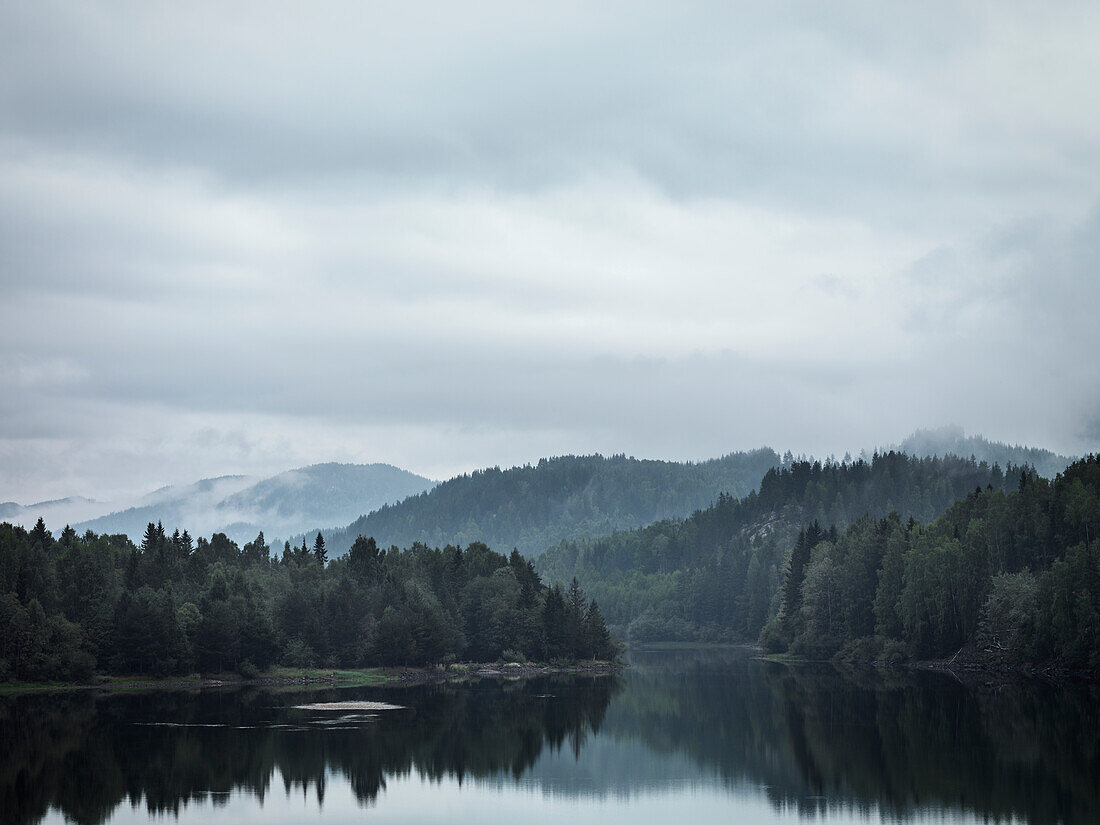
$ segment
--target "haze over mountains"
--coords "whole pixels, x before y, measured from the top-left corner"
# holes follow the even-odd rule
[[[242,545],[262,530],[269,541],[288,538],[295,543],[323,531],[332,559],[346,551],[358,534],[374,536],[381,546],[465,544],[477,540],[507,551],[514,547],[532,558],[561,541],[608,535],[614,531],[641,527],[664,518],[681,518],[712,504],[721,493],[739,497],[758,487],[765,472],[792,459],[766,448],[696,463],[634,459],[623,456],[562,456],[511,469],[487,468],[439,483],[390,465],[319,464],[292,470],[262,480],[234,474],[156,490],[124,507],[77,496],[25,506],[12,502],[0,503],[0,519],[31,526],[41,515],[55,532],[68,523],[80,532],[123,533],[138,541],[149,522],[162,522],[167,530],[186,529],[196,536],[221,532]],[[966,434],[959,427],[916,431],[894,448],[915,456],[954,454],[993,464],[1032,465],[1041,476],[1054,477],[1071,460],[1047,450],[1005,444]]]
[[[972,455],[979,461],[985,461],[990,464],[999,463],[1003,469],[1009,464],[1020,465],[1029,464],[1041,477],[1052,478],[1065,469],[1074,459],[1045,449],[992,442],[980,436],[967,436],[960,426],[946,426],[941,428],[917,430],[894,448],[913,456],[941,456],[952,454],[965,458]]]
[[[108,504],[81,496],[70,496],[63,498],[23,505],[10,501],[0,503],[0,520],[29,527],[41,517],[49,524],[65,524],[91,518],[103,513]]]
[[[169,531],[178,527],[198,536],[222,531],[239,544],[252,540],[261,529],[271,538],[291,535],[318,525],[344,525],[362,514],[431,488],[436,482],[387,464],[364,465],[325,463],[291,470],[259,481],[246,476],[226,476],[201,480],[190,485],[164,487],[140,498],[132,507],[104,513],[109,505],[81,498],[24,507],[13,504],[0,505],[0,518],[29,526],[41,515],[52,528],[59,529],[68,522],[81,533],[90,529],[97,533],[123,533],[138,542],[150,522],[163,522]]]

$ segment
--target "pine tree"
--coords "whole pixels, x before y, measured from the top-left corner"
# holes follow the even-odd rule
[[[314,556],[323,568],[327,562],[327,552],[326,552],[324,539],[320,531],[319,533],[318,531],[312,551]]]
[[[380,554],[374,537],[366,538],[359,534],[348,554],[348,570],[354,577],[362,583],[367,583],[377,576],[380,566]]]
[[[143,553],[148,555],[153,553],[157,546],[157,525],[149,521],[140,546]]]
[[[782,591],[780,607],[780,615],[786,625],[791,622],[798,613],[801,603],[801,587],[804,576],[804,569],[809,560],[810,554],[810,546],[806,530],[802,529],[799,533],[790,557],[782,586]]]
[[[49,549],[52,543],[52,537],[46,526],[43,518],[39,517],[30,535],[32,545],[36,543],[44,550]]]
[[[586,599],[575,576],[571,583],[565,599],[565,642],[570,655],[575,658],[582,656],[586,647],[585,628]]]
[[[555,584],[547,593],[542,612],[543,646],[546,658],[550,660],[561,658],[566,655],[565,623],[566,608],[560,586]]]
[[[589,605],[585,615],[584,625],[586,646],[586,655],[594,659],[603,660],[611,660],[614,654],[611,636],[607,629],[597,603],[594,599]]]

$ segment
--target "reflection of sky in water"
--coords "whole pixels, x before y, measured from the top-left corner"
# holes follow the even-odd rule
[[[733,790],[698,781],[675,780],[622,795],[581,795],[547,794],[537,778],[522,779],[518,782],[459,782],[451,778],[437,783],[414,775],[390,778],[384,791],[373,804],[364,807],[354,796],[349,782],[340,775],[328,773],[322,805],[314,789],[293,791],[288,795],[274,790],[262,801],[248,792],[238,791],[187,804],[180,812],[179,821],[188,825],[261,822],[268,825],[323,821],[328,824],[374,822],[397,823],[471,823],[513,825],[561,825],[565,822],[643,825],[697,825],[701,823],[742,823],[746,825],[815,822],[839,825],[891,822],[894,818],[880,815],[877,809],[863,811],[839,807],[807,820],[792,809],[777,811],[759,790],[744,787]],[[905,819],[906,824],[975,825],[981,821],[973,816],[933,809]],[[121,805],[107,822],[116,825],[151,821],[141,802],[135,807]],[[65,821],[54,811],[43,821],[51,825]],[[283,787],[277,771],[271,788]],[[173,822],[171,815],[158,817],[158,821]]]

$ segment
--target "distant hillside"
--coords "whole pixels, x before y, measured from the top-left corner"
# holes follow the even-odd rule
[[[774,616],[776,595],[790,547],[799,530],[815,520],[825,529],[834,524],[841,529],[866,514],[878,519],[895,510],[902,518],[935,519],[959,499],[979,488],[1012,489],[1018,483],[1020,468],[1003,468],[956,457],[917,458],[894,452],[874,455],[873,460],[839,464],[802,461],[767,472],[758,490],[740,499],[724,495],[715,504],[682,520],[662,520],[643,529],[619,532],[596,539],[563,542],[547,551],[534,564],[547,583],[580,579],[609,622],[632,641],[705,639],[754,642],[770,614]]]
[[[967,436],[961,427],[947,426],[935,429],[917,430],[894,449],[915,456],[941,456],[952,454],[962,457],[974,456],[978,460],[1004,467],[1008,465],[1029,465],[1042,477],[1052,479],[1075,460],[1070,457],[1062,456],[1045,449],[1010,445],[1000,442],[992,442],[979,435]]]
[[[698,463],[641,460],[619,456],[567,456],[542,460],[537,464],[503,470],[495,467],[451,479],[426,492],[358,519],[344,530],[324,533],[331,557],[344,553],[358,535],[373,536],[381,546],[409,546],[418,541],[433,546],[481,541],[504,551],[517,548],[528,557],[536,556],[547,547],[563,540],[607,534],[615,530],[640,526],[664,518],[683,516],[712,502],[721,492],[739,496],[753,490],[766,471],[779,464],[779,456],[768,448]]]
[[[0,502],[0,520],[27,527],[33,526],[40,517],[51,523],[70,522],[91,517],[107,508],[102,502],[79,496],[39,502],[28,505],[21,505],[15,502]]]
[[[187,529],[195,536],[223,532],[239,543],[250,541],[262,530],[270,538],[293,535],[319,524],[343,524],[363,514],[430,488],[435,482],[387,464],[358,465],[327,463],[288,471],[260,481],[242,476],[228,476],[203,480],[187,486],[163,488],[143,498],[138,506],[72,525],[80,532],[90,529],[97,533],[122,533],[139,542],[149,522],[162,522],[169,532],[176,528]]]
[[[219,501],[253,483],[255,479],[244,476],[223,476],[199,480],[189,485],[163,487],[142,497],[135,506],[79,522],[72,525],[80,534],[89,529],[101,534],[125,534],[136,542],[140,540],[149,522],[162,522],[170,533],[175,527],[186,528],[197,536],[222,525],[210,515]]]
[[[430,489],[436,482],[388,464],[363,465],[327,463],[289,471],[264,480],[220,502],[216,509],[228,521],[245,521],[261,527],[270,534],[283,536],[301,532],[317,524],[342,524],[386,505],[397,502]]]

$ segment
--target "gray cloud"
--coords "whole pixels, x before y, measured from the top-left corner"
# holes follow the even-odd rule
[[[289,4],[77,5],[46,2],[0,10],[0,382],[0,498],[104,497],[221,473],[263,474],[318,460],[385,460],[436,477],[473,467],[589,450],[694,459],[760,444],[826,453],[897,441],[913,428],[954,421],[971,431],[1074,453],[1095,448],[1098,325],[1100,110],[1091,101],[1100,13],[1088,4],[1001,4],[995,17],[976,3],[899,8],[869,3],[775,5],[750,9],[710,3],[477,7],[319,3],[305,13]]]
[[[958,201],[961,175],[968,188],[989,197],[1079,189],[1079,165],[1097,170],[1095,121],[1084,133],[1068,107],[1051,116],[1001,98],[1025,94],[1007,70],[1029,68],[1011,46],[1020,29],[1046,39],[1035,47],[1066,48],[1055,83],[1081,85],[1076,73],[1095,66],[1089,55],[1076,53],[1067,32],[1079,19],[1035,28],[1025,7],[1003,13],[1004,24],[985,19],[981,9],[954,4],[885,13],[874,3],[852,3],[822,13],[809,5],[752,12],[722,4],[687,4],[674,14],[663,5],[562,6],[521,15],[502,6],[486,6],[480,14],[446,4],[423,10],[323,3],[314,14],[269,14],[268,6],[100,7],[96,13],[42,4],[9,10],[6,48],[12,71],[0,91],[10,134],[69,151],[91,151],[147,163],[200,168],[240,186],[283,186],[362,175],[373,186],[430,185],[441,180],[525,189],[553,184],[595,168],[628,168],[674,194],[739,196],[859,214],[873,202],[883,207],[882,186],[909,196],[889,202],[899,220],[921,215],[911,198]],[[1016,145],[1015,132],[1040,128],[1049,150]],[[989,62],[1008,58],[1005,76],[986,77]],[[1058,156],[1072,149],[1088,153],[1070,167]]]

